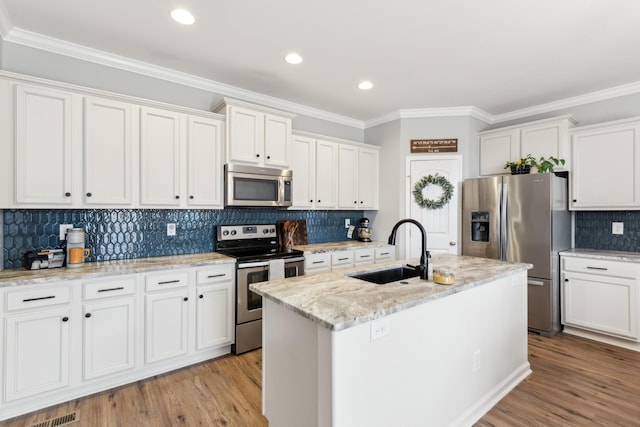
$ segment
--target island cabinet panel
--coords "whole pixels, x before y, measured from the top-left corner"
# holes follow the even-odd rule
[[[520,271],[475,287],[340,330],[332,330],[270,299],[264,299],[263,394],[263,411],[270,425],[285,426],[426,426],[471,425],[531,372],[527,358],[527,320],[526,271]]]
[[[640,276],[640,265],[636,263],[569,256],[562,256],[562,322],[565,326],[565,332],[572,333],[582,331],[595,332],[590,338],[602,340],[607,336],[640,342],[640,331],[638,314],[640,305],[638,289]],[[620,342],[604,340],[614,344],[620,344]]]
[[[636,173],[640,165],[640,118],[624,120],[572,129],[571,148],[572,154],[570,210],[640,210],[640,174]]]

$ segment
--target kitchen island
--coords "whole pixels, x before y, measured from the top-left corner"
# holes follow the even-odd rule
[[[455,284],[440,285],[416,277],[379,286],[350,276],[354,274],[416,263],[414,259],[341,271],[253,284],[250,289],[263,296],[263,412],[273,427],[302,426],[427,426],[470,425],[478,419],[531,372],[527,358],[527,295],[526,272],[532,265],[508,263],[480,258],[435,254],[432,261],[435,269],[444,267],[455,273]]]

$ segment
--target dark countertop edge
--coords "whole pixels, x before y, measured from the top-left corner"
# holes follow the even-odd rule
[[[125,260],[116,260],[86,263],[83,267],[71,269],[65,267],[49,269],[31,270],[20,268],[0,271],[0,288],[7,287],[33,285],[59,281],[88,279],[111,276],[115,276],[184,268],[194,268],[219,264],[235,264],[236,259],[213,252],[207,253],[156,257],[140,258]],[[211,259],[203,259],[209,255]]]

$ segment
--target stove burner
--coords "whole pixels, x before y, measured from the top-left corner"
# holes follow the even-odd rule
[[[276,233],[276,226],[273,224],[265,225],[240,225],[218,226],[216,236],[216,251],[221,254],[236,258],[239,262],[245,262],[260,261],[272,259],[284,259],[303,256],[303,251],[295,250],[289,252],[281,250]]]

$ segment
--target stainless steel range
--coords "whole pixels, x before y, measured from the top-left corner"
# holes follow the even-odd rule
[[[304,275],[304,259],[302,251],[294,250],[287,252],[281,250],[277,238],[275,223],[265,225],[226,225],[217,227],[216,238],[216,251],[225,255],[236,258],[236,316],[235,343],[232,347],[232,351],[237,354],[260,348],[262,344],[262,297],[249,290],[249,284],[289,277]]]

